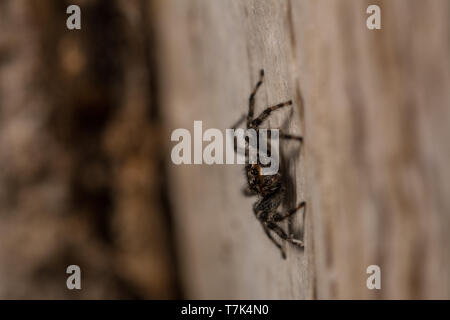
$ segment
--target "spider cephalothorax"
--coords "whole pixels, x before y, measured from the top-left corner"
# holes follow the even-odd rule
[[[258,159],[257,162],[252,164],[247,159],[245,167],[246,176],[248,184],[244,190],[244,194],[248,196],[257,196],[258,200],[253,206],[253,210],[256,217],[261,223],[265,232],[269,238],[280,250],[283,258],[287,258],[285,252],[281,244],[272,236],[271,231],[275,232],[281,239],[299,246],[303,246],[303,242],[287,234],[277,223],[284,220],[295,213],[301,208],[306,208],[305,202],[301,202],[298,206],[283,213],[277,211],[285,196],[286,189],[283,184],[282,173],[278,172],[271,175],[265,175],[261,172],[264,166]],[[247,122],[246,129],[253,129],[258,132],[260,126],[264,120],[268,118],[271,112],[286,106],[293,105],[291,100],[269,107],[262,112],[258,117],[254,118],[254,112],[255,96],[259,88],[263,84],[264,71],[260,70],[260,78],[249,98],[249,106],[248,115],[241,118],[233,127],[235,130],[246,118]],[[279,134],[279,138],[292,140],[303,141],[302,137],[284,133],[280,129]],[[237,140],[235,136],[235,150],[237,153]],[[246,160],[248,157],[248,148],[246,145]]]

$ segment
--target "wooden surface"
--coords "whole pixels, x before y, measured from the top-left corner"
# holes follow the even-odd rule
[[[293,98],[295,108],[277,113],[268,123],[271,127],[281,126],[291,132],[305,135],[305,143],[300,155],[295,153],[288,165],[294,181],[292,203],[306,199],[308,205],[305,233],[306,247],[304,251],[287,246],[288,259],[283,261],[252,214],[253,199],[243,197],[240,191],[245,182],[241,166],[172,166],[170,171],[171,199],[174,204],[176,231],[181,270],[187,297],[196,298],[449,298],[450,228],[450,172],[448,162],[450,158],[449,129],[450,118],[449,1],[305,1],[238,1],[155,1],[152,11],[157,26],[161,97],[168,138],[173,128],[187,128],[193,132],[193,120],[202,120],[205,128],[226,129],[247,110],[247,100],[261,67],[266,71],[265,83],[257,97],[257,113],[271,104]],[[367,5],[377,3],[382,7],[382,30],[368,30],[365,25]],[[382,274],[382,290],[372,292],[366,288],[366,268],[371,264],[380,265]],[[301,228],[301,216],[291,220],[294,231]]]

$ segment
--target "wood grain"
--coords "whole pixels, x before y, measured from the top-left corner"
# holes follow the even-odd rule
[[[448,298],[450,291],[449,263],[450,187],[449,102],[449,5],[447,1],[305,1],[231,1],[156,1],[153,10],[158,25],[161,86],[168,137],[173,128],[192,128],[194,120],[202,120],[205,128],[227,128],[247,110],[247,99],[261,67],[266,70],[266,81],[257,98],[257,111],[263,110],[265,106],[292,98],[296,108],[276,113],[267,125],[280,126],[291,132],[305,134],[305,147],[289,164],[289,170],[295,180],[293,202],[305,199],[308,203],[306,222],[306,249],[302,251],[288,246],[288,261],[281,260],[278,252],[266,238],[251,211],[252,199],[243,198],[239,190],[245,181],[240,166],[173,166],[171,170],[172,200],[175,206],[179,248],[184,284],[189,298]],[[366,7],[374,2],[382,8],[382,30],[366,29]],[[382,273],[382,290],[372,291],[366,288],[366,267],[373,264],[380,265]],[[294,229],[302,222],[301,217],[291,221]]]

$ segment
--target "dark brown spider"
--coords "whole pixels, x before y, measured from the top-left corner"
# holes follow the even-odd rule
[[[306,208],[306,204],[303,200],[296,208],[291,209],[284,213],[281,213],[277,211],[285,196],[286,192],[286,187],[284,186],[282,173],[279,172],[272,175],[261,175],[261,168],[263,166],[260,162],[258,157],[256,164],[250,164],[248,160],[248,148],[246,145],[246,161],[245,170],[248,183],[243,193],[247,196],[256,196],[259,198],[253,206],[253,210],[256,217],[261,223],[266,234],[269,238],[280,250],[283,258],[286,259],[286,254],[281,244],[272,236],[271,231],[277,234],[281,239],[289,242],[295,245],[303,247],[303,241],[294,238],[286,233],[277,223],[284,220],[292,215],[302,208]],[[291,100],[269,107],[262,112],[258,117],[254,118],[255,95],[263,82],[264,74],[264,70],[260,70],[260,78],[249,98],[249,107],[246,125],[247,129],[254,129],[257,133],[262,122],[269,117],[272,112],[276,110],[293,104]],[[279,138],[292,140],[303,141],[302,136],[296,136],[284,133],[280,129],[279,134]],[[245,115],[232,127],[235,129],[245,120]],[[237,153],[237,140],[235,135],[234,140],[234,149]]]

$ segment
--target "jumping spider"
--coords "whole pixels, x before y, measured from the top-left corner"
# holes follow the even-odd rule
[[[282,221],[296,213],[300,208],[306,208],[306,203],[303,201],[299,203],[297,207],[291,209],[284,213],[276,211],[285,197],[286,189],[282,179],[283,175],[279,172],[273,175],[261,175],[261,169],[262,165],[259,160],[254,164],[250,164],[248,160],[248,148],[246,145],[246,160],[245,171],[248,183],[243,192],[246,196],[256,196],[259,198],[253,206],[253,210],[256,217],[260,222],[267,236],[279,249],[283,258],[286,259],[286,254],[282,245],[272,236],[271,231],[277,234],[283,240],[298,246],[303,247],[303,241],[296,239],[291,235],[290,237],[277,223]],[[262,112],[258,117],[254,118],[255,95],[263,82],[264,74],[264,70],[260,70],[260,78],[249,98],[249,108],[247,116],[243,115],[233,127],[235,129],[246,119],[246,129],[254,129],[257,133],[263,121],[269,117],[272,112],[286,106],[292,105],[292,100],[269,107]],[[303,141],[303,137],[284,133],[280,129],[278,138],[292,140]],[[238,153],[237,146],[236,137],[234,137],[235,141],[234,146],[234,151]]]

